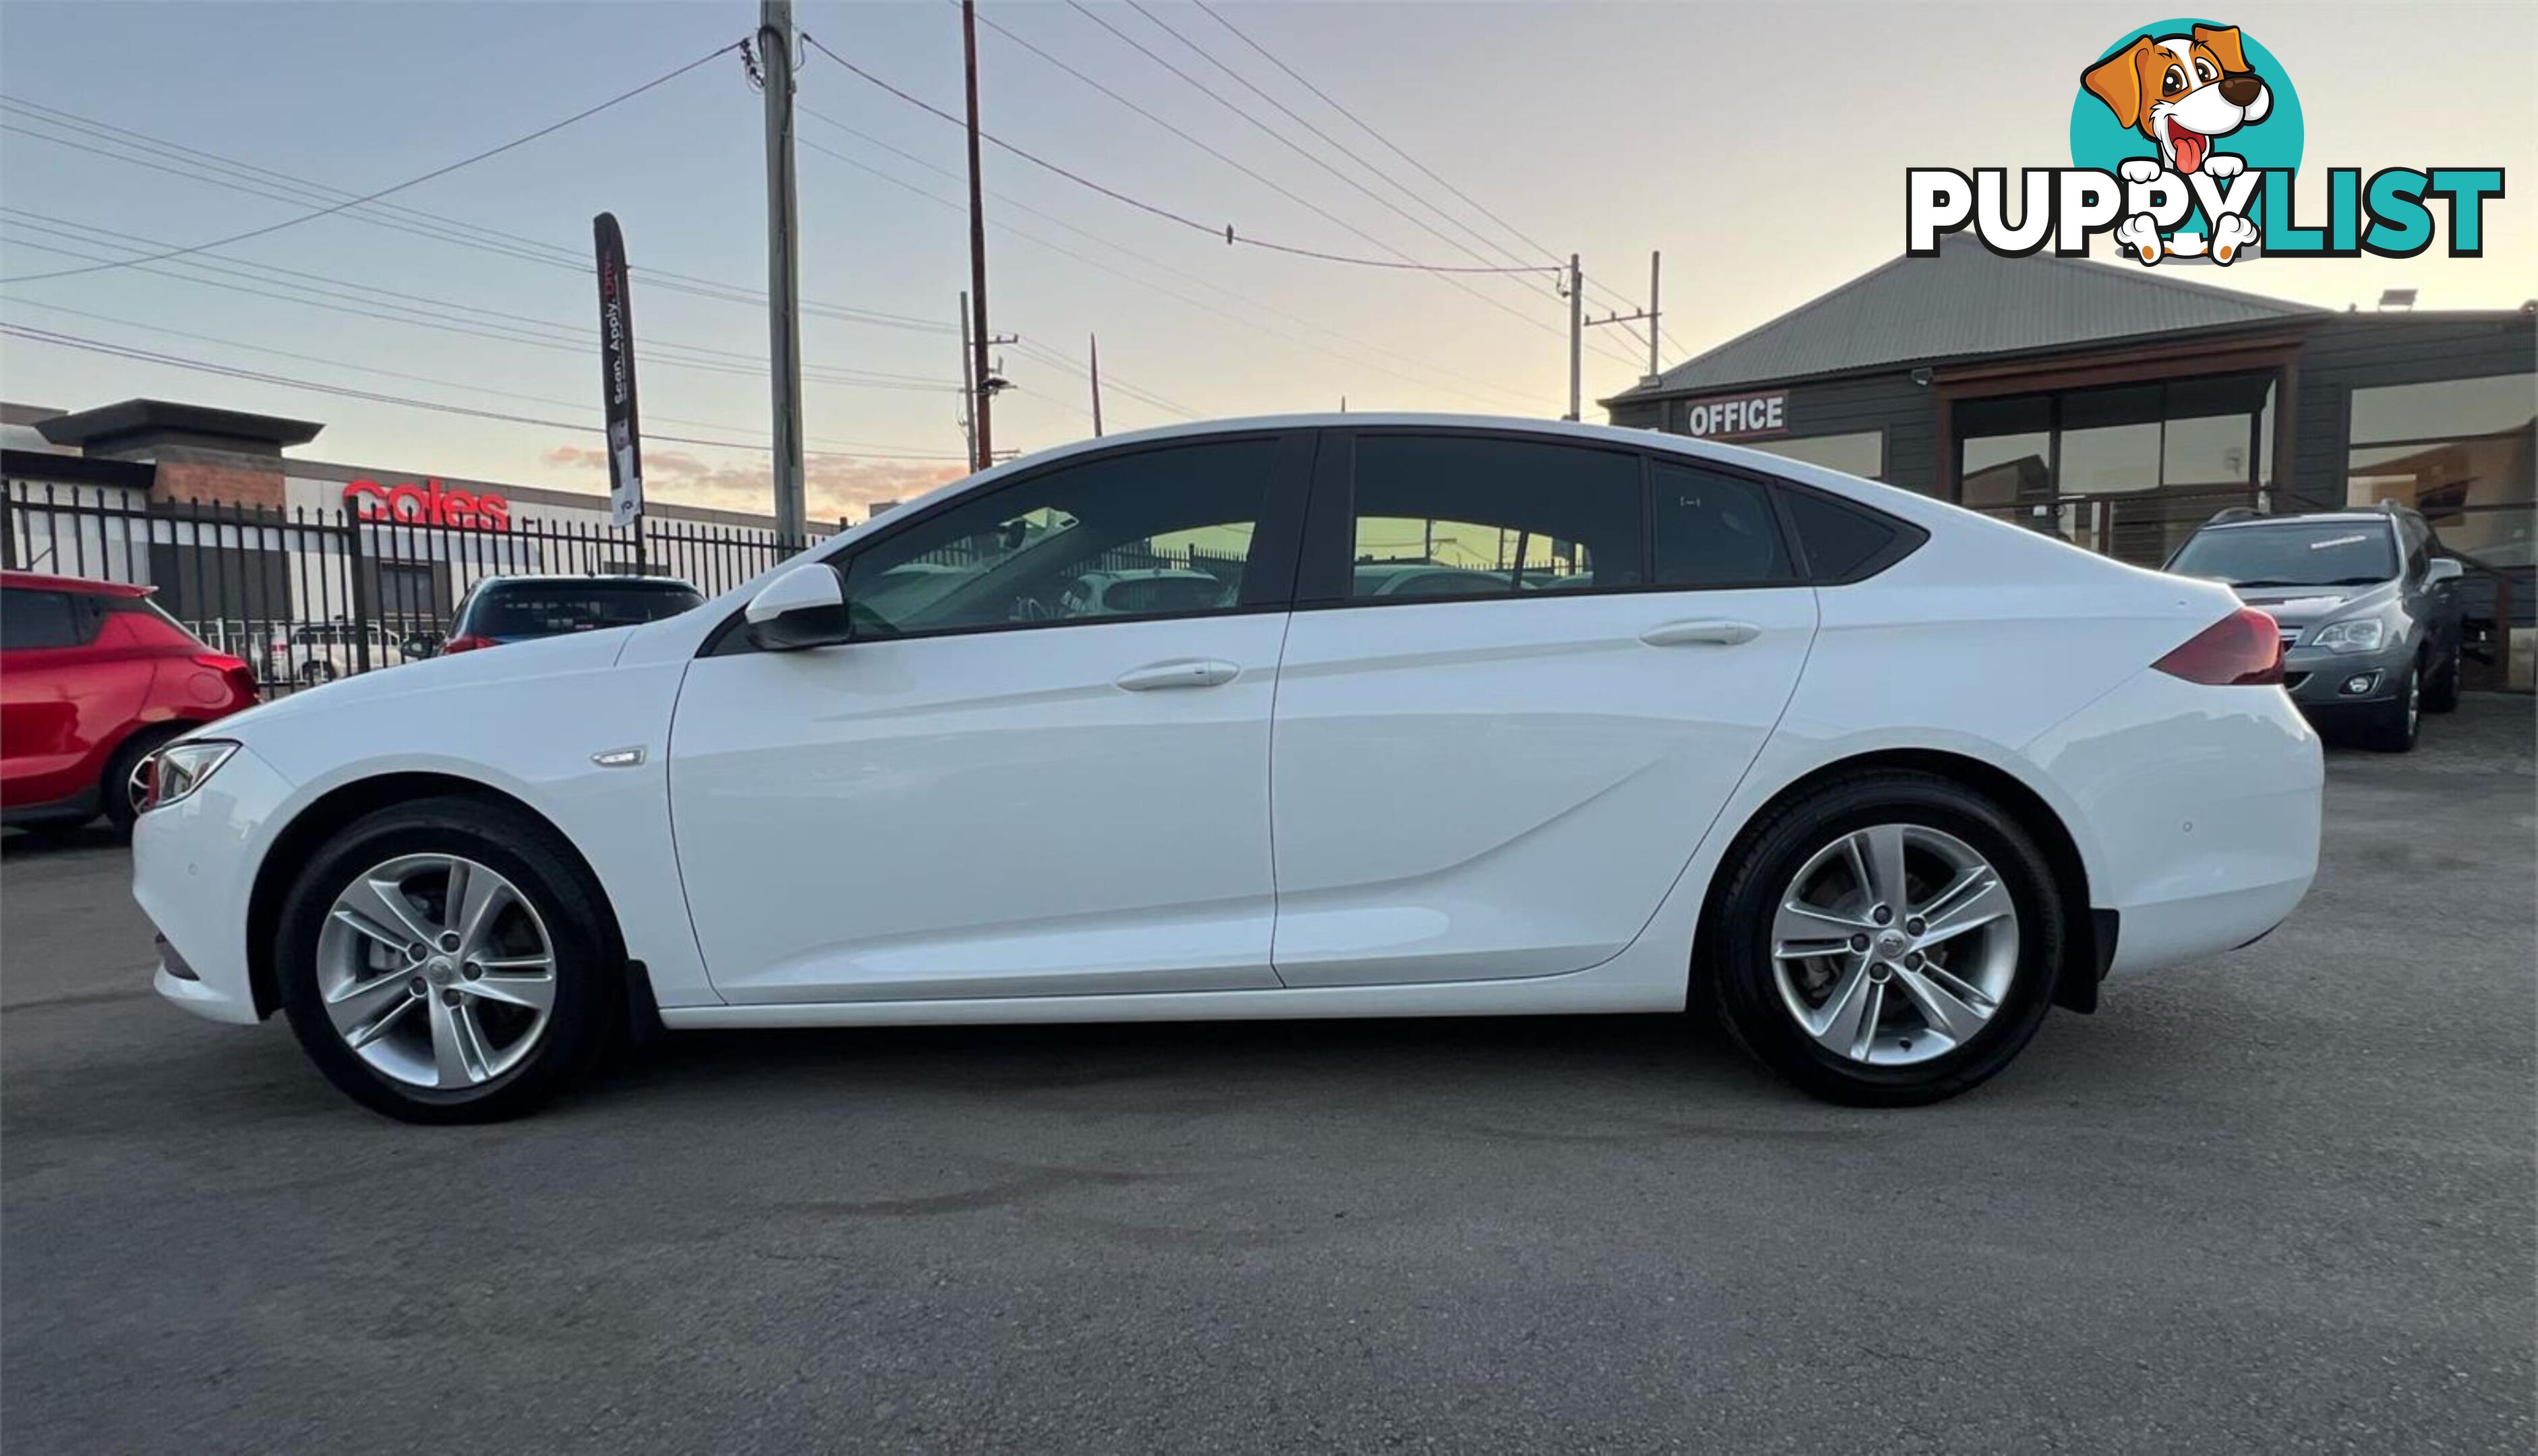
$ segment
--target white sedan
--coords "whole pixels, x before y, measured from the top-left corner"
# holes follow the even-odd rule
[[[944,488],[684,616],[354,678],[227,719],[167,752],[135,839],[135,894],[163,935],[159,992],[211,1020],[249,1025],[280,1011],[333,1083],[376,1110],[427,1122],[509,1116],[573,1083],[630,1026],[739,1027],[1715,1010],[1757,1057],[1813,1094],[1865,1105],[1926,1102],[1973,1087],[2011,1061],[2052,1006],[2093,1010],[2104,978],[2208,956],[2262,936],[2294,910],[2316,869],[2322,772],[2317,741],[2282,692],[2275,627],[2219,586],[2139,570],[1909,493],[1732,447],[1592,426],[1357,414],[1217,423],[1057,448]],[[1087,609],[1073,582],[1119,560],[1204,564],[1227,588],[1129,614]]]

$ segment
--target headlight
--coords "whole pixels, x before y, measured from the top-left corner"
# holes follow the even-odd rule
[[[2309,639],[2309,646],[2337,653],[2362,653],[2378,649],[2384,640],[2385,629],[2383,621],[2374,617],[2330,624],[2317,629]]]
[[[151,790],[146,809],[160,808],[184,799],[210,778],[240,747],[236,742],[224,740],[188,740],[160,751],[152,760]]]

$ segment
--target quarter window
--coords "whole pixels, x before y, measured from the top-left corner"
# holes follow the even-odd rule
[[[1528,593],[1642,585],[1640,461],[1628,453],[1546,442],[1473,436],[1376,434],[1356,440],[1351,597],[1355,599],[1506,596]]]
[[[1279,471],[1284,441],[1254,438],[1147,449],[1054,469],[965,502],[854,554],[846,567],[846,589],[855,634],[877,636],[1157,615],[1199,615],[1236,610],[1254,562],[1255,537]]]
[[[1656,583],[1663,586],[1705,587],[1786,583],[1794,577],[1765,488],[1745,479],[1696,468],[1658,462],[1651,467],[1653,546]]]
[[[1783,496],[1812,579],[1821,582],[1836,582],[1849,577],[1894,544],[1900,528],[1892,521],[1810,493],[1790,490]]]

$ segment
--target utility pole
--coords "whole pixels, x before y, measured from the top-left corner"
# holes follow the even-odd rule
[[[762,21],[756,37],[763,76],[768,178],[768,283],[773,507],[780,541],[797,546],[807,541],[798,300],[797,215],[794,161],[793,71],[795,33],[791,0],[762,0]]]
[[[980,468],[976,445],[973,411],[976,397],[972,359],[969,302],[968,295],[965,292],[959,296],[958,315],[961,339],[962,387],[959,420],[968,453],[968,466],[973,472]]]
[[[1578,254],[1572,253],[1569,263],[1568,277],[1570,328],[1569,410],[1564,419],[1573,422],[1580,421],[1582,349],[1581,278]]]
[[[1089,333],[1089,365],[1092,401],[1093,433],[1097,439],[1103,435],[1098,351],[1098,335]]]
[[[1659,373],[1658,328],[1661,315],[1658,306],[1659,253],[1651,252],[1650,299],[1646,308],[1630,313],[1609,313],[1604,317],[1585,320],[1585,326],[1628,324],[1643,321],[1647,324],[1648,360],[1647,379],[1654,379]]]
[[[976,455],[982,467],[993,461],[991,426],[991,392],[987,353],[989,339],[984,228],[983,221],[974,0],[963,0],[968,176],[968,212],[971,273],[973,411]]]

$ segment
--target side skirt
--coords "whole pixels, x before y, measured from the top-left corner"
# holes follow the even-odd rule
[[[1039,997],[662,1008],[661,1020],[671,1029],[698,1029],[951,1025],[1163,1022],[1180,1021],[1651,1013],[1683,1010],[1682,989],[1606,982],[1581,972],[1560,976],[1479,982]]]

